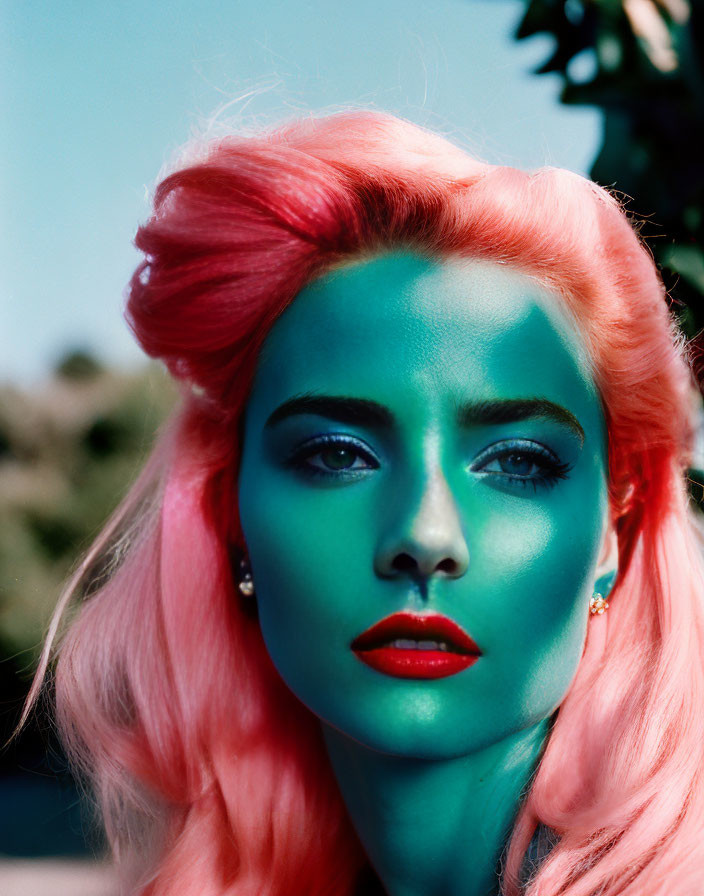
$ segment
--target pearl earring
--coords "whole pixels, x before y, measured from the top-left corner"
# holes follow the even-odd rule
[[[609,604],[603,596],[599,592],[594,592],[593,596],[590,599],[590,615],[603,615],[607,608],[608,610]]]
[[[250,597],[254,595],[254,585],[250,566],[248,558],[244,557],[240,560],[239,567],[239,575],[238,588],[241,594],[246,597]]]

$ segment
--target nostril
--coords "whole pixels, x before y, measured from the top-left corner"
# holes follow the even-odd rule
[[[396,555],[392,561],[392,567],[395,572],[412,572],[417,573],[423,570],[423,566],[409,553],[403,552]],[[453,577],[457,574],[458,566],[457,562],[451,557],[445,557],[434,566],[432,572],[440,572]],[[428,569],[427,574],[432,573]]]
[[[449,575],[455,575],[457,571],[458,566],[455,560],[449,557],[444,559],[436,565],[436,569],[446,573]]]
[[[418,568],[418,565],[415,559],[408,553],[400,553],[393,558],[392,567],[397,571],[403,571],[414,570]]]

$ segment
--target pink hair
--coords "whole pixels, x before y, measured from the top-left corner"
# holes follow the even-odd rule
[[[608,422],[611,513],[619,542],[619,570],[608,613],[590,620],[585,652],[515,825],[504,867],[505,896],[516,896],[520,863],[538,822],[551,827],[561,839],[526,888],[528,896],[688,896],[700,890],[704,864],[704,579],[682,477],[691,435],[690,376],[670,322],[662,286],[651,259],[612,196],[577,175],[551,168],[530,173],[478,163],[441,138],[387,115],[358,113],[304,121],[255,139],[227,137],[205,145],[187,166],[169,175],[156,190],[154,215],[135,239],[146,258],[132,280],[126,316],[141,345],[184,383],[182,408],[163,434],[147,467],[68,589],[88,581],[88,594],[59,651],[56,686],[59,721],[71,755],[93,783],[125,886],[146,896],[350,894],[364,859],[334,782],[315,719],[291,696],[270,664],[257,624],[238,601],[231,570],[241,543],[236,496],[240,422],[258,352],[271,324],[304,285],[337,262],[401,246],[434,256],[475,256],[518,267],[557,293],[585,340]]]

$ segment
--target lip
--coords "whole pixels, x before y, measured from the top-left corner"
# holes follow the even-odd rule
[[[456,674],[474,664],[481,654],[481,650],[466,632],[456,623],[442,614],[432,613],[415,614],[407,612],[393,614],[381,620],[355,638],[351,645],[351,649],[361,661],[378,671],[395,677],[418,679],[436,679]],[[391,644],[400,640],[427,641],[442,642],[447,649],[424,649]]]

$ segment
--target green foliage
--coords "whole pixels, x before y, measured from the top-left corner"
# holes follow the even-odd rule
[[[680,327],[690,341],[690,355],[700,389],[704,393],[704,57],[704,0],[527,0],[526,11],[516,33],[518,40],[540,33],[549,33],[555,40],[554,50],[537,73],[556,72],[563,76],[562,102],[598,106],[604,113],[603,143],[590,171],[592,178],[634,204],[635,218],[645,219],[640,233],[646,238],[667,288]],[[704,513],[704,457],[698,456],[688,474],[688,487],[694,506]],[[585,77],[582,62],[590,63]]]
[[[75,349],[68,354],[58,363],[56,370],[56,375],[62,378],[72,380],[86,380],[94,378],[103,371],[102,365],[89,353],[80,349]]]
[[[647,238],[687,335],[691,337],[704,328],[704,58],[704,0],[647,0],[628,4],[619,0],[528,0],[524,17],[516,32],[519,39],[546,32],[555,38],[555,49],[538,71],[561,73],[564,83],[561,98],[564,103],[594,105],[604,110],[604,141],[590,173],[593,179],[633,199],[635,216],[646,219],[643,235]],[[593,63],[588,78],[580,77],[580,60]]]
[[[86,549],[140,470],[154,435],[174,401],[174,391],[165,374],[155,366],[131,375],[108,371],[84,353],[74,353],[59,364],[56,376],[42,388],[24,392],[8,386],[0,390],[0,646],[0,654],[15,656],[19,666],[29,668],[43,637],[46,625],[62,585],[82,551]]]

